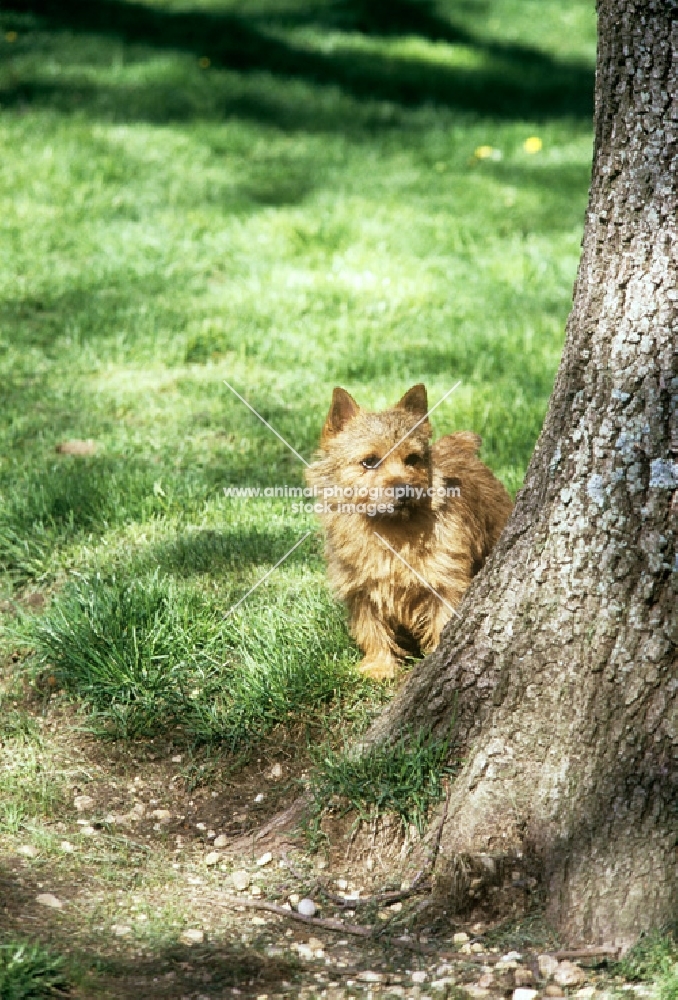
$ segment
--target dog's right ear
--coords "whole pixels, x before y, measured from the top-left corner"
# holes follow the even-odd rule
[[[321,435],[321,445],[340,432],[359,412],[360,408],[350,394],[340,387],[336,387],[333,391],[332,402]]]

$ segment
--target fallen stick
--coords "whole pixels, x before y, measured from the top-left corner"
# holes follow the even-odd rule
[[[219,905],[230,906],[239,906],[263,910],[313,926],[337,932],[343,932],[363,937],[373,937],[373,928],[350,924],[331,918],[323,918],[306,916],[280,905],[261,900],[221,895],[215,900]]]
[[[381,928],[351,924],[329,918],[307,917],[295,911],[270,902],[221,894],[213,899],[214,903],[226,907],[242,907],[262,910],[303,923],[309,926],[338,933],[344,933],[370,940],[376,944],[385,940],[379,934]],[[400,937],[388,938],[388,943],[424,954],[435,954],[443,961],[453,961],[476,964],[493,964],[500,959],[495,955],[480,955],[442,952],[435,946]]]
[[[620,949],[609,946],[601,946],[601,947],[589,949],[569,950],[560,951],[553,953],[553,957],[559,960],[580,959],[591,957],[595,957],[603,955],[617,956]]]

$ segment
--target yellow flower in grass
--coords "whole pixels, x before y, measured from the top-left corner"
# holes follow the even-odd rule
[[[209,68],[211,64],[211,60],[207,57],[201,57],[199,60],[199,66],[203,69]]]
[[[8,31],[5,35],[5,40],[9,43],[13,43],[17,41],[18,35],[16,31]]]
[[[478,159],[482,159],[493,158],[496,151],[492,146],[488,145],[481,145],[475,149],[474,156]]]
[[[524,151],[530,154],[534,154],[540,152],[544,146],[541,138],[537,136],[531,136],[524,141],[523,146]]]

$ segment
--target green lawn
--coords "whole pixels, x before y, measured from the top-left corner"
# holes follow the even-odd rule
[[[342,384],[367,406],[388,406],[414,382],[425,381],[433,403],[460,379],[462,384],[433,415],[436,434],[467,427],[483,435],[483,457],[514,493],[519,488],[542,421],[559,357],[578,256],[590,165],[595,24],[591,0],[215,0],[164,2],[9,0],[0,12],[0,393],[0,596],[5,602],[3,649],[32,648],[59,688],[84,696],[100,720],[117,735],[148,735],[159,730],[236,747],[344,691],[359,702],[366,692],[351,669],[358,655],[327,589],[317,531],[230,617],[222,617],[315,524],[311,516],[294,514],[288,501],[226,499],[224,485],[301,485],[303,466],[224,384],[227,379],[304,457],[311,457],[333,386]],[[39,591],[53,600],[41,622],[12,617],[13,603]],[[58,443],[92,438],[97,452],[88,458],[56,453]]]

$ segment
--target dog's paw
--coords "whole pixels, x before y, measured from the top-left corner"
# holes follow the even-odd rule
[[[399,661],[394,657],[387,654],[380,656],[367,656],[359,663],[358,668],[361,673],[373,680],[391,680],[396,676],[396,672],[399,666]]]

